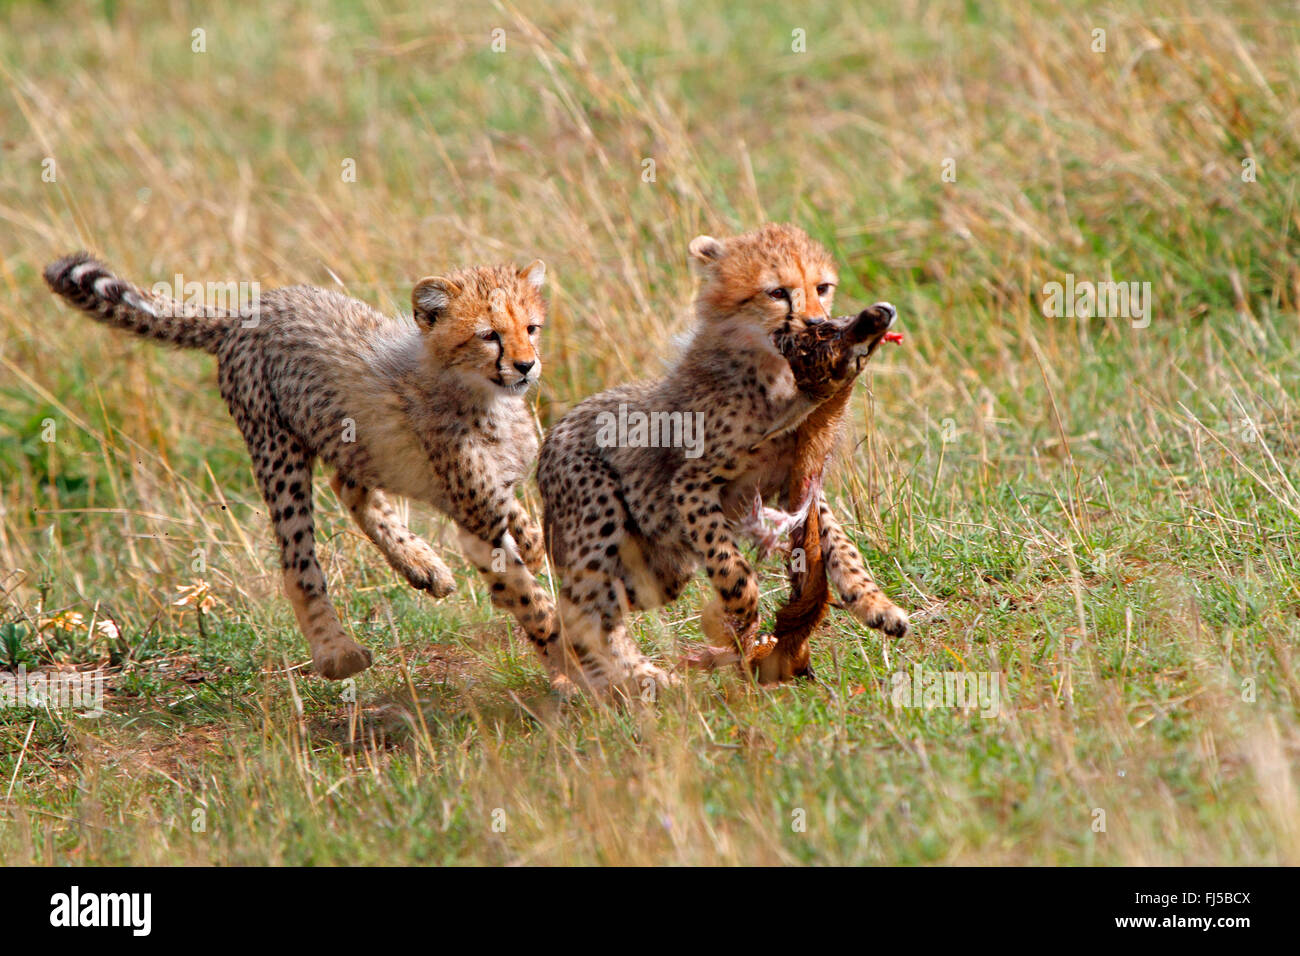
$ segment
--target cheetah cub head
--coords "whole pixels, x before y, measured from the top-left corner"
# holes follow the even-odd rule
[[[700,320],[717,325],[726,324],[726,333],[746,344],[770,344],[772,335],[781,329],[798,333],[806,326],[826,321],[830,316],[838,276],[833,261],[826,249],[797,227],[786,224],[767,224],[753,231],[726,240],[700,235],[689,243],[689,253],[702,281],[695,305]]]
[[[445,367],[457,371],[470,382],[506,395],[522,395],[540,376],[539,335],[546,317],[546,305],[540,293],[545,277],[545,265],[539,259],[520,269],[509,265],[470,268],[421,279],[412,292],[413,313],[432,357]]]

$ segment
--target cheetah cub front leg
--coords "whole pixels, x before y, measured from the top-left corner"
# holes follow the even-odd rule
[[[868,627],[880,630],[891,637],[899,638],[907,633],[909,626],[909,615],[889,599],[872,579],[863,562],[862,556],[837,521],[824,498],[819,498],[818,506],[822,535],[822,549],[826,559],[827,576],[841,597],[844,607]]]
[[[429,592],[435,599],[445,597],[455,589],[455,580],[452,572],[428,543],[410,531],[382,491],[363,487],[336,473],[331,480],[331,486],[366,536],[377,546],[392,568],[404,576],[413,588]]]
[[[533,575],[544,559],[544,540],[542,531],[514,496],[512,486],[497,479],[493,463],[480,449],[461,448],[460,467],[448,476],[451,499],[450,512],[457,524],[460,544],[465,557],[474,565],[488,585],[492,605],[514,616],[535,648],[555,690],[564,696],[573,696],[574,689],[563,662],[559,620],[553,602]]]
[[[543,531],[518,502],[512,499],[510,503],[510,511],[507,517],[509,530],[519,550],[521,557],[529,571],[536,575],[541,571],[546,555]]]
[[[720,498],[719,486],[705,466],[681,469],[673,481],[672,490],[677,508],[683,518],[688,535],[696,551],[701,557],[717,598],[704,614],[705,630],[711,630],[713,638],[722,638],[725,645],[748,651],[759,638],[759,591],[757,577],[738,545],[725,518]]]

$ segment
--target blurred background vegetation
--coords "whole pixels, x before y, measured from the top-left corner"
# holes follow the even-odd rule
[[[9,666],[112,669],[109,717],[93,722],[52,711],[0,710],[0,851],[6,860],[42,862],[1300,862],[1297,516],[1297,119],[1300,17],[1294,5],[1265,2],[823,4],[807,10],[774,3],[459,4],[270,3],[0,4],[0,652]],[[588,393],[661,370],[690,321],[689,238],[742,231],[766,220],[794,220],[828,245],[841,265],[840,312],[883,298],[897,304],[908,343],[879,357],[857,395],[831,493],[883,587],[918,618],[914,635],[891,646],[838,613],[815,644],[820,685],[755,693],[730,674],[698,679],[647,715],[555,706],[529,653],[461,565],[458,594],[437,605],[407,591],[318,487],[318,531],[335,599],[378,663],[349,690],[300,675],[306,654],[278,588],[277,561],[242,443],[217,394],[211,358],[127,340],[57,304],[39,278],[51,257],[86,246],[134,280],[308,282],[342,289],[385,310],[405,309],[415,279],[459,264],[544,257],[552,309],[537,414],[543,428]],[[1005,673],[1005,716],[891,708],[889,675],[911,665]],[[1044,317],[1041,288],[1065,277],[1152,283],[1153,321]],[[695,638],[696,595],[638,623],[641,640],[668,660]],[[451,544],[435,514],[416,506],[416,529]],[[767,601],[780,603],[781,577],[772,566]],[[507,831],[490,829],[491,810],[507,811]]]

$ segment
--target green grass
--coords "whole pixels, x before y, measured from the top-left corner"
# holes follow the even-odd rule
[[[220,11],[56,3],[0,5],[0,666],[109,670],[106,716],[93,720],[57,710],[0,709],[0,858],[7,863],[1300,863],[1298,634],[1300,626],[1296,193],[1300,22],[1265,2],[1108,5],[959,3],[792,12],[788,4],[553,4],[534,11],[335,3],[328,13],[277,0]],[[699,232],[727,235],[769,219],[793,219],[828,244],[841,264],[840,312],[883,298],[899,305],[908,343],[880,358],[856,395],[831,494],[880,584],[917,619],[908,638],[890,643],[836,611],[814,644],[818,682],[761,692],[731,673],[695,677],[648,709],[558,704],[526,645],[457,557],[458,592],[436,604],[404,587],[318,482],[318,534],[335,603],[377,662],[350,687],[309,677],[246,455],[216,391],[211,358],[127,341],[56,304],[39,278],[49,258],[85,245],[140,282],[186,278],[335,285],[386,309],[403,307],[415,278],[457,263],[546,258],[552,307],[538,415],[543,427],[591,392],[656,370],[690,319],[686,242]],[[1002,715],[891,706],[891,674],[914,667],[1003,674]],[[1152,283],[1153,322],[1044,317],[1041,287],[1066,276]],[[668,661],[697,640],[703,581],[674,606],[635,620],[641,642]],[[413,505],[416,528],[455,552],[442,519]],[[183,588],[202,582],[212,606],[177,605]],[[783,581],[768,567],[764,608],[780,604]],[[193,29],[206,29],[207,53],[191,53]],[[1106,29],[1106,53],[1090,50],[1093,28]]]

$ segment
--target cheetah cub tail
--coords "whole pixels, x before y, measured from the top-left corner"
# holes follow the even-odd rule
[[[70,304],[106,324],[146,337],[184,347],[197,348],[214,353],[239,313],[203,307],[186,306],[167,297],[150,294],[114,275],[101,263],[84,251],[56,260],[45,268],[44,277],[51,289]]]

